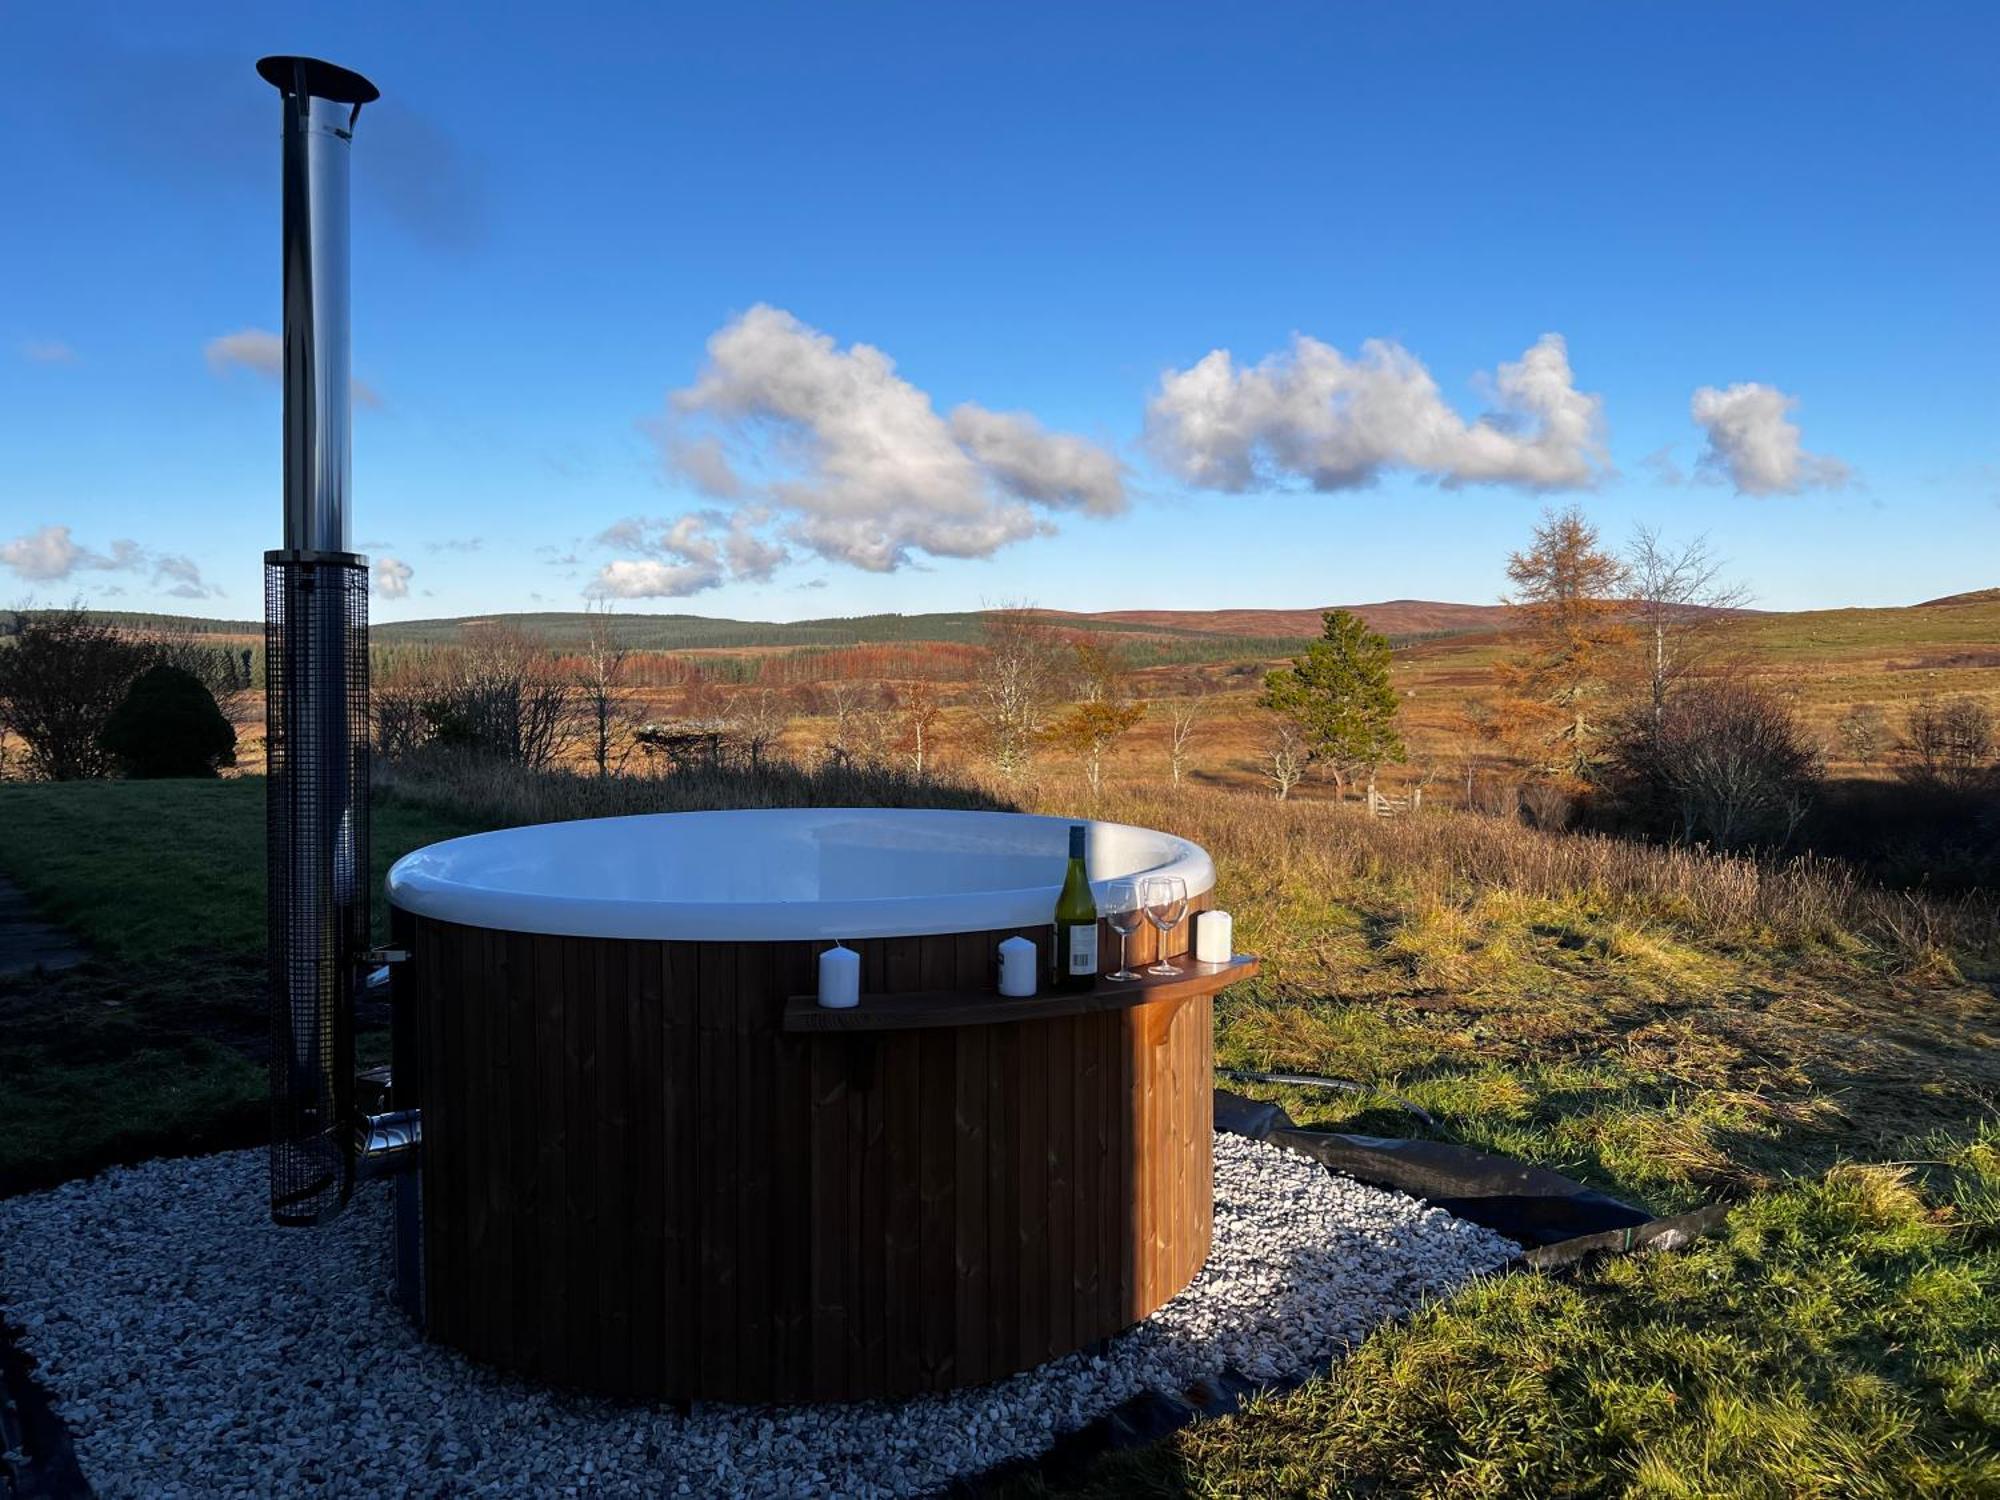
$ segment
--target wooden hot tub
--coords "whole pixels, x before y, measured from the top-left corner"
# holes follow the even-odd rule
[[[409,855],[389,877],[398,933],[396,1071],[398,1103],[421,1108],[425,1319],[428,1336],[485,1360],[549,1380],[642,1396],[735,1401],[853,1400],[990,1381],[1092,1343],[1139,1320],[1186,1285],[1209,1252],[1211,1199],[1211,994],[1255,966],[1184,964],[1183,977],[1019,1000],[993,994],[995,945],[1016,932],[1046,945],[1068,822],[1008,814],[819,809],[666,815],[539,826],[455,840]],[[1201,849],[1152,831],[1095,823],[1089,841],[1094,882],[1159,867],[1187,877],[1193,910],[1209,905],[1214,871]],[[838,937],[861,953],[863,1001],[854,1011],[822,1011],[813,1002],[816,955]],[[1131,939],[1134,962],[1155,957],[1150,928]],[[1100,948],[1112,968],[1118,941],[1107,929]],[[1185,923],[1166,946],[1185,952]]]

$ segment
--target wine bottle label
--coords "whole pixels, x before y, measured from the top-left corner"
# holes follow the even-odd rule
[[[1098,965],[1098,935],[1096,925],[1092,924],[1068,927],[1068,961],[1067,972],[1072,976],[1096,974]]]

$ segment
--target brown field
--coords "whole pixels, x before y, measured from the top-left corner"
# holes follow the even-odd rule
[[[1829,751],[1829,771],[1840,777],[1877,777],[1891,774],[1885,763],[1862,766],[1839,756],[1835,723],[1853,704],[1879,704],[1895,729],[1910,705],[1925,697],[1973,696],[2000,710],[2000,591],[1991,590],[1904,608],[1745,614],[1717,625],[1717,669],[1748,677],[1788,697]],[[1398,647],[1391,672],[1403,698],[1401,722],[1410,760],[1383,773],[1389,791],[1425,780],[1427,799],[1461,802],[1466,766],[1491,764],[1490,751],[1468,733],[1464,706],[1494,690],[1493,668],[1510,650],[1505,611],[1497,607],[1404,602],[1361,608],[1381,630],[1414,633],[1463,618],[1478,625]],[[962,681],[949,680],[977,659],[977,649],[952,642],[886,644],[817,652],[769,647],[634,653],[631,677],[640,684],[665,684],[756,659],[795,710],[780,747],[796,760],[823,754],[832,730],[813,680],[867,672],[896,689],[921,675],[940,685],[947,710],[938,751],[946,767],[978,769],[977,724]],[[1135,787],[1166,780],[1169,727],[1164,702],[1199,695],[1208,700],[1192,744],[1189,780],[1197,786],[1245,790],[1263,786],[1260,760],[1272,721],[1255,703],[1263,674],[1284,657],[1145,668],[1132,674],[1131,692],[1156,707],[1116,748],[1105,766],[1108,783]],[[1313,611],[1117,612],[1097,618],[1235,636],[1301,634]],[[678,685],[640,685],[632,690],[631,715],[637,722],[669,720],[682,711],[688,689]],[[235,706],[241,772],[262,771],[262,697],[252,694]],[[1033,772],[1036,786],[1058,787],[1073,779],[1075,769],[1045,755]],[[1293,795],[1311,799],[1332,796],[1331,788],[1310,780]],[[239,647],[257,643],[231,636],[217,642]]]

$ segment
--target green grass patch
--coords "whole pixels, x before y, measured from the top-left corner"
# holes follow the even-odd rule
[[[1941,1192],[1926,1192],[1905,1171],[1852,1167],[1756,1197],[1737,1210],[1726,1233],[1677,1253],[1606,1260],[1567,1280],[1519,1273],[1484,1282],[1368,1339],[1329,1375],[1290,1395],[1260,1399],[1232,1418],[1200,1424],[1153,1448],[1104,1460],[1063,1494],[1079,1496],[1702,1496],[1995,1495],[2000,1480],[2000,1235],[1954,1211],[1945,1192],[1991,1195],[2000,1179],[1964,1160]],[[1051,1492],[1030,1482],[1021,1495]]]
[[[182,962],[203,954],[262,955],[265,943],[265,781],[260,776],[215,780],[78,782],[0,786],[0,869],[29,892],[45,915],[74,931],[103,957],[146,964]],[[388,801],[372,810],[371,857],[377,888],[389,865],[416,846],[474,830],[472,823],[431,809]]]
[[[109,1164],[255,1142],[267,1128],[266,1081],[264,783],[259,777],[232,780],[11,785],[0,788],[0,868],[29,894],[41,912],[80,935],[97,957],[73,971],[0,980],[0,1193],[47,1185]],[[374,809],[372,851],[377,880],[408,849],[471,829],[463,819],[401,803]],[[382,1049],[373,1035],[357,1039],[358,1050],[372,1059]]]

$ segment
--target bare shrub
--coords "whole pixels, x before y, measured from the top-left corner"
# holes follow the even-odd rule
[[[1789,842],[1813,800],[1822,775],[1822,758],[1788,703],[1742,680],[1715,680],[1686,686],[1669,698],[1660,712],[1647,703],[1615,722],[1608,747],[1621,799],[1649,832],[1684,842],[1708,842],[1719,848],[1782,847]]]
[[[551,651],[536,638],[508,627],[485,625],[469,627],[464,645],[407,665],[378,694],[374,713],[377,744],[389,760],[427,747],[541,770],[553,766],[581,740],[587,726],[582,693]]]
[[[1873,703],[1858,703],[1851,706],[1836,724],[1836,735],[1842,750],[1848,758],[1865,766],[1874,764],[1890,748],[1893,738],[1886,716],[1880,705]]]
[[[737,693],[731,703],[734,740],[753,771],[770,757],[795,716],[790,701],[783,692],[770,688],[754,688]]]
[[[888,738],[883,718],[884,687],[880,682],[857,679],[832,679],[819,686],[814,694],[819,710],[830,720],[822,753],[834,764],[878,761],[884,758]]]
[[[23,745],[22,763],[31,778],[63,781],[103,777],[113,769],[112,757],[99,741],[100,733],[140,672],[156,660],[150,643],[131,638],[77,606],[22,615],[8,645],[0,651],[0,721]]]
[[[1915,785],[1956,790],[1974,790],[1992,778],[1995,749],[1995,732],[1993,711],[1980,701],[1966,696],[1947,700],[1925,699],[1910,707],[1904,735],[1899,745],[1899,774]]]
[[[1515,791],[1515,803],[1534,828],[1559,833],[1570,825],[1575,815],[1576,805],[1575,798],[1566,787],[1554,781],[1540,778],[1522,783]]]

